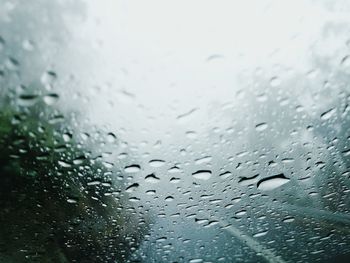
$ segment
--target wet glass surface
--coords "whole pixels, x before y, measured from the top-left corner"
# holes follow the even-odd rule
[[[344,0],[300,1],[232,1],[90,0],[0,0],[0,262],[12,263],[33,262],[191,262],[348,262],[350,257],[350,3]]]

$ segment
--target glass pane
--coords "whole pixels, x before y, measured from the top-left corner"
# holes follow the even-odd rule
[[[61,263],[68,262],[190,262],[346,262],[350,259],[350,2],[345,0],[266,1],[162,0],[50,0],[0,0],[0,262],[12,263],[33,262]]]

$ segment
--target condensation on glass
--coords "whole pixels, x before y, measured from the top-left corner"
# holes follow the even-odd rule
[[[31,262],[146,262],[348,262],[350,257],[350,4],[347,0],[264,1],[194,0],[189,1],[139,0],[54,0],[50,1],[0,0],[0,261],[12,263]]]

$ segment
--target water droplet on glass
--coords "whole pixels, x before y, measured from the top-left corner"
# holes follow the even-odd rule
[[[219,176],[221,177],[219,178],[225,179],[231,176],[233,174],[231,172],[227,171],[223,173],[222,172]]]
[[[186,137],[190,139],[196,139],[197,137],[197,133],[194,131],[187,131],[186,133]]]
[[[107,168],[108,169],[109,169],[113,168],[114,164],[110,162],[105,162],[107,161],[103,162],[102,161],[103,166]]]
[[[294,161],[294,159],[292,158],[285,158],[281,160],[281,162],[286,164],[289,163],[293,163]]]
[[[33,51],[34,49],[34,43],[30,40],[24,40],[22,44],[23,49],[29,51]]]
[[[327,120],[331,118],[336,111],[335,108],[331,108],[333,109],[330,109],[324,112],[320,115],[320,118],[323,120]]]
[[[65,142],[69,142],[72,138],[74,136],[70,133],[66,132],[67,133],[63,133],[62,137]]]
[[[51,88],[57,77],[57,74],[55,72],[51,71],[46,71],[41,77],[41,81],[44,86],[48,89],[52,89]]]
[[[192,259],[188,262],[191,263],[202,263],[203,261],[203,259],[197,258],[196,259]]]
[[[125,172],[128,173],[135,173],[140,171],[141,169],[140,165],[134,164],[132,165],[126,166],[124,169]]]
[[[266,130],[268,128],[268,124],[264,122],[257,124],[255,127],[258,132],[260,132]]]
[[[295,220],[294,217],[287,217],[285,218],[284,218],[282,222],[287,223],[293,222]]]
[[[56,103],[59,99],[59,95],[54,93],[50,93],[52,94],[48,94],[43,97],[43,101],[48,105],[52,105]]]
[[[204,156],[206,157],[199,158],[195,160],[195,164],[202,164],[210,162],[212,159],[212,157],[210,156]]]
[[[167,196],[165,199],[165,201],[169,202],[174,200],[174,197],[172,196]]]
[[[241,210],[235,213],[235,215],[239,217],[243,216],[248,212],[245,210]]]
[[[58,164],[62,167],[66,168],[70,168],[72,165],[64,161],[60,160],[59,162],[58,160]]]
[[[276,87],[280,85],[281,83],[280,79],[279,78],[275,76],[276,77],[272,77],[270,80],[270,84],[272,87]]]
[[[181,169],[179,167],[175,166],[173,167],[172,167],[167,171],[170,173],[180,173],[181,171]]]
[[[261,179],[257,184],[258,189],[261,190],[265,191],[272,190],[281,186],[289,182],[290,180],[283,175],[285,174],[280,174]]]
[[[0,36],[0,51],[4,48],[5,44],[5,40]]]
[[[66,200],[68,201],[67,202],[71,204],[74,204],[78,202],[78,199],[74,198],[70,198]]]
[[[219,54],[214,54],[209,56],[208,56],[206,60],[208,62],[215,60],[222,59],[224,58],[224,56]]]
[[[114,143],[115,142],[117,137],[116,136],[115,134],[110,132],[110,133],[107,134],[107,142],[112,143]]]
[[[98,180],[94,180],[94,181],[87,182],[88,187],[89,186],[94,186],[102,184],[100,183],[102,182]]]
[[[5,62],[5,64],[7,68],[7,69],[12,70],[14,71],[18,69],[19,65],[19,63],[15,58],[9,57]]]
[[[348,55],[344,57],[341,61],[341,65],[343,69],[347,72],[350,72],[350,56]]]
[[[170,180],[170,182],[176,184],[174,183],[179,183],[180,182],[180,178],[172,177]]]
[[[132,184],[126,188],[126,192],[129,193],[134,192],[139,186],[139,184],[137,183],[133,183],[135,184]]]
[[[253,237],[260,237],[264,236],[269,232],[267,231],[262,231],[264,232],[260,232],[253,235]]]
[[[80,157],[74,159],[73,162],[74,165],[81,165],[84,161],[86,158],[84,156],[80,156]]]
[[[18,99],[18,103],[20,106],[24,106],[26,107],[31,106],[38,102],[38,96],[33,94],[23,94],[21,95],[20,95]]]
[[[209,180],[211,178],[212,174],[213,173],[209,170],[199,170],[193,173],[192,174],[194,178],[201,180]]]
[[[156,167],[155,168],[163,166],[165,163],[165,161],[163,160],[158,159],[154,159],[149,161],[149,165],[152,167]]]
[[[243,177],[239,179],[238,184],[244,186],[255,184],[257,182],[259,174],[257,174],[251,177]]]
[[[159,178],[153,174],[150,174],[145,177],[145,182],[150,183],[158,183],[160,179],[161,178]]]

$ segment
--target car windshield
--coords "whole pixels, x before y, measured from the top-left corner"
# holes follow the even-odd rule
[[[346,0],[263,1],[165,0],[0,0],[0,262],[9,263],[39,262],[52,263],[75,262],[79,263],[184,262],[192,263],[239,262],[350,262],[350,2]]]

